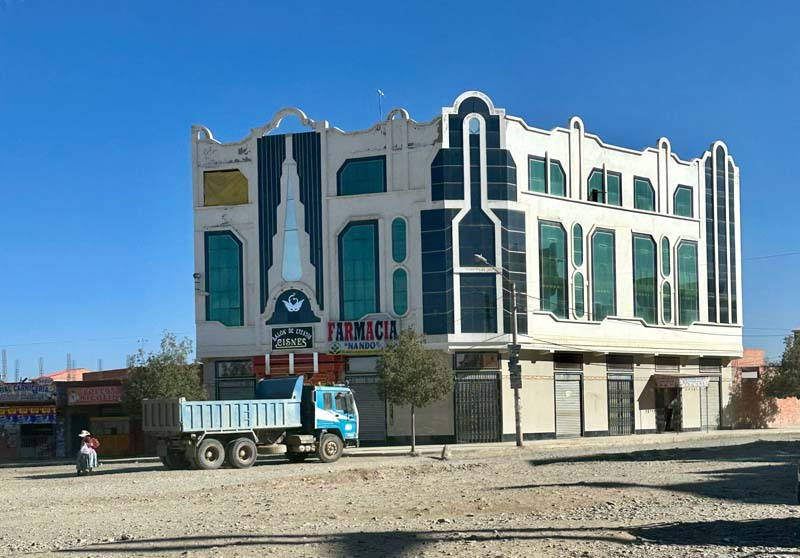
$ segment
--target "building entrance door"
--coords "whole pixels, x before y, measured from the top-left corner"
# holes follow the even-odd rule
[[[556,436],[557,438],[580,437],[582,433],[581,394],[581,374],[566,374],[556,373],[555,379]]]
[[[608,383],[609,434],[613,436],[620,435],[628,435],[633,434],[635,429],[634,420],[634,392],[633,379],[632,375],[626,374],[608,374]]]
[[[457,443],[497,442],[501,440],[502,433],[500,395],[500,374],[496,372],[477,372],[457,374],[454,387],[455,407],[455,430]]]

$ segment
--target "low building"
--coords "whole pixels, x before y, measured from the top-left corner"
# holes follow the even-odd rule
[[[730,420],[735,428],[776,428],[800,425],[800,399],[793,397],[776,399],[765,397],[762,392],[762,383],[768,366],[763,349],[755,349],[745,348],[742,358],[731,361],[733,380],[730,405]]]
[[[415,122],[403,108],[365,130],[346,132],[289,107],[239,141],[221,143],[203,126],[192,127],[197,354],[204,366],[204,382],[212,397],[252,397],[254,380],[265,375],[304,374],[312,381],[347,381],[353,386],[361,416],[361,439],[366,443],[405,442],[410,432],[408,413],[377,398],[375,355],[405,327],[425,333],[428,345],[451,354],[455,385],[453,395],[419,413],[418,432],[422,441],[475,442],[514,438],[514,408],[507,360],[515,307],[521,362],[522,425],[525,438],[620,435],[667,430],[708,430],[722,427],[731,379],[730,360],[742,355],[741,241],[739,211],[739,171],[723,142],[717,141],[695,159],[680,159],[665,137],[643,151],[610,145],[586,130],[580,117],[552,130],[537,129],[499,108],[482,92],[468,91],[429,122]],[[309,131],[282,134],[278,126],[286,116],[296,116]]]
[[[18,460],[64,457],[65,452],[64,416],[57,412],[57,389],[52,380],[46,379],[41,381],[31,382],[0,383],[0,462],[10,462]]]

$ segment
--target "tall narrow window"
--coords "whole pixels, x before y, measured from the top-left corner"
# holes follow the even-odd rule
[[[396,315],[401,316],[407,312],[408,308],[408,296],[407,273],[404,269],[396,269],[393,274],[393,301],[394,311]]]
[[[566,179],[564,171],[559,161],[550,158],[550,163],[549,167],[550,171],[550,181],[548,190],[551,195],[560,196],[566,196]]]
[[[497,312],[496,275],[487,273],[467,273],[460,276],[461,286],[461,332],[466,333],[495,333],[497,329]]]
[[[668,282],[665,282],[662,287],[663,320],[665,324],[670,324],[672,321],[672,293],[670,285]]]
[[[695,242],[683,241],[677,247],[678,307],[679,325],[689,325],[698,320],[698,278],[697,255],[697,246]]]
[[[670,243],[668,237],[663,237],[661,240],[661,271],[664,276],[669,276],[671,272],[671,260]]]
[[[584,315],[584,278],[582,273],[579,272],[574,275],[574,313],[576,318],[582,318]]]
[[[339,253],[340,315],[343,320],[359,319],[365,315],[379,311],[378,245],[377,221],[351,223],[339,236]]]
[[[540,273],[540,307],[542,311],[549,311],[561,318],[567,318],[568,307],[567,282],[566,232],[559,223],[540,222],[539,229],[540,244],[539,249]]]
[[[483,264],[476,262],[475,255],[479,254],[485,257],[494,266],[496,261],[495,252],[495,225],[481,209],[473,207],[459,223],[458,227],[459,237],[459,262],[461,266],[469,267]]]
[[[634,235],[633,239],[634,257],[633,261],[634,267],[634,315],[643,319],[646,323],[651,324],[657,323],[657,292],[656,261],[656,244],[650,236]]]
[[[693,217],[693,189],[688,186],[678,186],[675,191],[673,201],[673,211],[676,216]]]
[[[206,283],[206,321],[217,321],[227,326],[243,326],[242,248],[242,244],[231,232],[225,231],[205,232],[205,261]]]
[[[573,227],[573,262],[576,267],[583,265],[583,235],[582,226],[576,223]]]
[[[292,182],[287,180],[287,195],[285,203],[285,216],[282,273],[283,279],[287,281],[299,281],[302,277],[302,266],[300,256],[299,234],[298,233],[295,202]]]
[[[719,301],[719,323],[729,323],[729,288],[728,253],[729,249],[728,240],[728,219],[726,199],[727,194],[725,153],[721,145],[716,150],[716,190],[717,258],[718,283]]]
[[[617,173],[607,172],[606,184],[607,202],[608,205],[622,206],[621,180],[621,175]]]
[[[385,156],[348,159],[340,168],[337,173],[337,191],[339,196],[386,192]]]
[[[392,257],[395,262],[400,263],[406,259],[406,223],[404,219],[400,218],[396,218],[392,223]]]
[[[603,171],[598,169],[594,169],[591,174],[588,181],[588,200],[601,203],[605,203],[605,192],[603,176]]]
[[[542,158],[530,157],[529,162],[529,190],[535,192],[546,193],[546,173],[545,160]]]
[[[592,276],[593,320],[601,321],[607,317],[616,313],[615,272],[615,235],[612,231],[598,230],[592,236]]]
[[[655,211],[655,195],[653,187],[648,179],[636,177],[634,180],[634,208],[649,211]]]

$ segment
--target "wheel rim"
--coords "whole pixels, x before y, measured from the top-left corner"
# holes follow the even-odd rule
[[[252,452],[249,446],[244,445],[239,448],[238,452],[238,456],[240,460],[245,461],[249,461],[252,457]]]
[[[212,462],[216,461],[219,457],[219,452],[215,449],[217,448],[210,447],[205,450],[204,456],[207,461]]]
[[[327,456],[331,456],[335,455],[338,451],[338,444],[335,440],[330,440],[325,443],[324,447],[324,451]]]

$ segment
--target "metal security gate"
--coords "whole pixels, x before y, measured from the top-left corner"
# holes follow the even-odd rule
[[[359,440],[370,444],[385,443],[387,435],[386,424],[386,402],[378,396],[377,376],[359,375],[348,375],[346,379],[354,393],[354,397],[359,416]]]
[[[461,443],[494,442],[501,440],[500,374],[496,373],[482,373],[457,374],[454,387],[455,422],[456,442]]]
[[[718,430],[720,427],[720,385],[721,387],[720,378],[711,378],[707,390],[708,430]]]
[[[555,378],[556,435],[557,438],[568,437],[580,437],[582,433],[581,398],[581,376],[577,374],[560,374],[556,373]]]
[[[608,392],[609,434],[613,436],[633,434],[635,429],[634,416],[634,393],[633,376],[625,374],[608,374]]]

